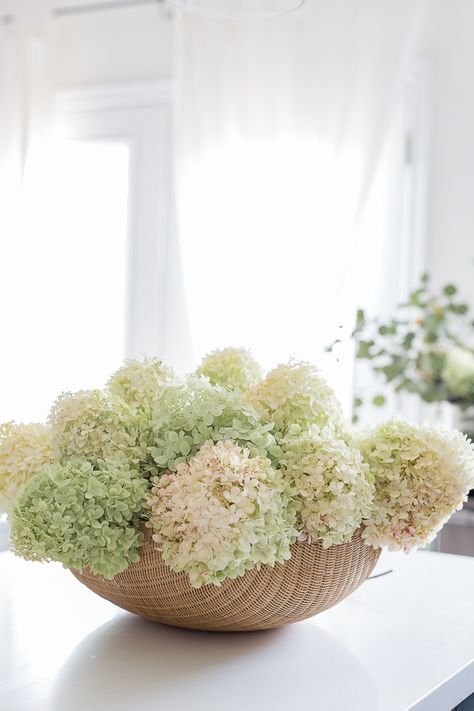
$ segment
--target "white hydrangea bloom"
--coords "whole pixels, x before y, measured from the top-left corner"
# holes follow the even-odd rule
[[[0,513],[9,513],[12,508],[19,493],[28,480],[46,464],[52,460],[53,455],[50,428],[42,424],[15,424],[11,422],[0,426]]]
[[[249,400],[251,404],[262,412],[266,419],[274,423],[275,430],[283,435],[287,434],[292,425],[299,425],[304,429],[313,424],[322,427],[332,424],[336,427],[342,425],[343,419],[341,407],[333,391],[315,367],[308,363],[295,361],[285,364],[281,364],[269,372],[249,393]]]
[[[452,393],[461,397],[468,395],[472,391],[474,391],[474,355],[472,352],[462,348],[454,347],[447,353],[445,366],[442,373],[443,378],[449,387]]]
[[[141,359],[128,359],[123,366],[112,375],[107,384],[107,389],[112,396],[120,398],[130,407],[145,410],[151,410],[165,383],[172,381],[174,377],[173,370],[157,358],[145,358]]]
[[[283,444],[284,454],[281,462],[283,474],[288,486],[288,491],[298,505],[297,526],[303,535],[299,540],[320,540],[324,548],[349,541],[363,519],[368,516],[373,497],[373,487],[368,474],[368,467],[363,463],[360,451],[337,436],[332,428],[319,429],[313,426],[309,431],[287,439]]]
[[[58,398],[51,410],[48,420],[51,426],[53,443],[57,458],[61,460],[83,457],[90,461],[115,459],[122,452],[126,451],[136,443],[134,437],[127,433],[119,413],[113,409],[106,395],[101,390],[92,390],[73,393],[65,393]]]
[[[268,460],[249,456],[249,452],[231,441],[209,442],[203,445],[197,454],[186,463],[180,464],[176,473],[165,474],[155,482],[149,502],[154,538],[167,564],[176,572],[186,571],[194,588],[209,584],[219,585],[225,578],[237,578],[251,568],[283,562],[290,558],[290,545],[296,538],[293,508],[284,493],[283,482],[280,473],[272,469]]]
[[[362,435],[359,442],[360,449],[374,479],[376,492],[372,514],[366,522],[363,536],[368,544],[378,547],[386,546],[391,550],[407,550],[430,542],[454,511],[461,508],[469,491],[474,485],[474,454],[472,444],[462,433],[437,426],[415,426],[401,420],[393,419]]]
[[[197,370],[195,374],[206,376],[213,385],[220,385],[235,391],[245,392],[261,378],[263,374],[263,370],[248,350],[244,348],[229,348],[231,347],[220,350],[215,350],[206,356]]]

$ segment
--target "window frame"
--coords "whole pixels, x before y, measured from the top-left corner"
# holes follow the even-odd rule
[[[121,140],[130,146],[130,166],[127,226],[127,269],[125,341],[124,356],[128,358],[145,354],[165,357],[166,349],[168,278],[168,267],[173,214],[172,165],[172,115],[173,95],[171,81],[161,80],[152,82],[103,86],[77,87],[60,90],[56,93],[53,112],[53,134],[62,139],[95,141]]]

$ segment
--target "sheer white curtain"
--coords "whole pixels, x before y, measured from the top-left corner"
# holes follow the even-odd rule
[[[24,188],[33,165],[39,170],[41,152],[46,151],[53,81],[51,53],[52,12],[49,0],[0,0],[0,291],[2,338],[0,358],[0,390],[3,404],[1,420],[13,417],[9,406],[18,399],[18,390],[25,381],[24,375],[30,375],[38,349],[47,347],[41,340],[42,332],[40,320],[31,318],[31,304],[36,299],[27,276],[39,267],[32,255],[31,243],[25,236],[22,223],[27,215],[23,204]]]
[[[333,338],[336,326],[349,320],[355,307],[353,285],[360,279],[370,279],[370,264],[358,264],[354,228],[362,209],[406,68],[413,56],[427,4],[420,0],[308,0],[300,11],[283,17],[256,21],[219,20],[185,13],[179,18],[177,47],[179,88],[176,137],[178,156],[177,185],[178,219],[194,355],[197,359],[210,348],[231,344],[250,346],[265,365],[293,356],[321,361],[323,346]],[[336,377],[349,379],[347,368]]]
[[[48,130],[53,83],[52,48],[51,40],[53,27],[52,4],[50,0],[0,0],[0,175],[2,182],[2,202],[7,191],[17,190],[26,169],[27,156],[44,144]]]

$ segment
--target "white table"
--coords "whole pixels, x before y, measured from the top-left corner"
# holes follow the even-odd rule
[[[57,564],[27,563],[7,553],[0,554],[0,708],[10,711],[304,711],[447,711],[474,692],[474,559],[427,552],[384,555],[376,570],[395,569],[390,575],[368,581],[345,602],[313,619],[278,630],[253,633],[203,633],[175,629],[148,622],[120,610],[91,593]]]

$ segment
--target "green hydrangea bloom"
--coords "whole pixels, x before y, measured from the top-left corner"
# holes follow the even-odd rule
[[[156,481],[148,504],[151,510],[150,522],[154,532],[153,538],[158,544],[166,563],[175,571],[188,573],[191,585],[197,587],[208,584],[220,585],[223,580],[244,575],[247,570],[266,564],[282,563],[291,557],[290,544],[296,540],[297,532],[294,526],[295,517],[293,508],[285,493],[281,474],[273,469],[268,460],[249,456],[249,452],[230,441],[222,441],[216,444],[211,441],[206,443],[188,463],[179,465],[177,474],[165,474]]]
[[[123,366],[112,375],[107,384],[107,388],[112,397],[121,399],[132,409],[151,411],[164,384],[174,379],[174,371],[157,358],[145,358],[141,359],[128,359]]]
[[[95,469],[91,463],[81,460],[73,460],[62,465],[58,463],[46,466],[25,485],[12,511],[11,523],[12,527],[11,540],[15,552],[28,560],[42,561],[59,560],[67,569],[72,567],[82,570],[87,566],[94,573],[110,579],[123,570],[131,563],[139,560],[138,549],[144,537],[137,527],[148,488],[148,482],[135,471],[124,467],[122,463],[109,463]]]
[[[40,470],[42,466],[52,460],[53,453],[50,427],[42,424],[17,424],[11,422],[0,425],[0,513],[8,513],[22,488],[29,479]]]
[[[374,491],[373,483],[367,466],[363,461],[360,453],[356,448],[339,437],[332,428],[318,428],[314,426],[304,433],[295,425],[288,438],[282,442],[284,453],[280,462],[288,493],[297,504],[297,527],[303,533],[301,540],[320,540],[325,548],[349,541],[356,530],[370,513]]]
[[[330,425],[335,427],[342,426],[343,420],[341,407],[333,391],[319,373],[317,369],[309,363],[295,361],[291,361],[287,364],[281,364],[268,373],[265,378],[252,388],[248,397],[250,403],[261,412],[266,421],[273,422],[275,430],[279,435],[284,437],[293,425],[297,425],[304,429],[312,425],[323,427]]]
[[[176,471],[179,464],[183,463],[196,454],[202,445],[209,440],[216,442],[227,439],[232,440],[241,446],[248,448],[252,456],[258,455],[276,462],[282,453],[272,432],[272,425],[261,421],[255,410],[246,402],[241,394],[218,386],[213,386],[206,378],[190,376],[180,385],[175,384],[165,387],[156,404],[153,416],[155,439],[149,450],[159,471]]]
[[[206,376],[213,385],[220,385],[229,389],[238,391],[245,392],[261,378],[263,374],[263,370],[248,350],[243,348],[227,348],[220,350],[215,350],[206,356],[197,370],[195,374]]]

